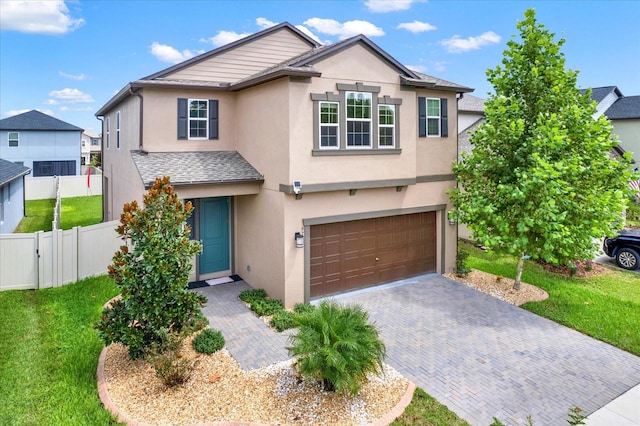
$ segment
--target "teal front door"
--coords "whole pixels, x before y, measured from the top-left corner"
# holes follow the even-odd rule
[[[229,221],[230,211],[230,199],[228,197],[200,199],[199,228],[200,239],[203,245],[203,250],[199,260],[199,274],[202,275],[230,270],[230,225]]]

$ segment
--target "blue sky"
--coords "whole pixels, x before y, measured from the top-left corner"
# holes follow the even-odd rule
[[[37,109],[96,134],[100,133],[100,123],[93,114],[127,83],[272,25],[286,21],[297,26],[323,43],[329,43],[362,33],[403,64],[421,72],[475,88],[474,96],[485,97],[493,90],[486,80],[485,71],[500,64],[507,42],[517,35],[516,25],[527,8],[535,8],[538,21],[559,38],[567,39],[561,51],[565,54],[567,67],[579,71],[579,88],[617,85],[625,95],[640,95],[640,1],[446,1],[378,0],[268,1],[26,1],[0,0],[0,117],[4,118],[28,110]]]

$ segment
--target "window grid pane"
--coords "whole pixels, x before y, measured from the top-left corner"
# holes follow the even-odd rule
[[[12,132],[8,133],[8,146],[11,147],[18,147],[19,145],[19,136],[18,132]]]
[[[338,104],[334,103],[322,103],[321,105],[320,120],[322,124],[338,124]]]
[[[427,134],[431,136],[439,136],[440,125],[439,122],[439,118],[428,118],[427,123]]]
[[[190,138],[206,138],[207,134],[206,133],[207,130],[206,125],[206,120],[190,120]]]
[[[378,130],[380,130],[379,135],[379,146],[384,147],[393,147],[394,145],[393,131],[393,127],[382,127]]]
[[[206,139],[208,136],[208,100],[189,100],[189,139]]]
[[[349,121],[347,124],[347,145],[351,147],[370,147],[370,123],[366,121]]]
[[[323,147],[329,147],[333,148],[338,147],[337,127],[323,126],[321,127],[320,146]]]
[[[428,99],[427,102],[427,115],[431,117],[439,116],[440,114],[440,104],[439,99]]]
[[[194,100],[190,102],[190,109],[189,114],[190,118],[207,118],[207,102],[202,100]]]
[[[372,102],[370,93],[364,93],[348,92],[347,95],[347,118],[354,119],[371,119],[371,104]]]

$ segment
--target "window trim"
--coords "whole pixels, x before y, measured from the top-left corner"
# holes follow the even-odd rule
[[[208,121],[209,111],[209,105],[208,100],[204,99],[196,98],[188,98],[187,103],[187,132],[188,140],[209,140],[209,125]],[[205,137],[195,137],[191,136],[191,125],[192,121],[204,122],[205,128]],[[203,102],[206,108],[204,117],[191,117],[191,109],[190,107],[192,102]]]
[[[396,121],[397,123],[396,110],[395,105],[391,104],[378,103],[378,127],[377,125],[378,133],[378,149],[394,149],[396,146]],[[392,128],[392,136],[391,134],[392,144],[390,145],[380,145],[380,130],[383,128]],[[393,120],[393,124],[380,124],[380,113],[382,108],[390,108],[392,114]]]
[[[318,107],[318,120],[319,124],[317,128],[318,134],[319,144],[318,149],[325,150],[340,150],[340,116],[340,103],[336,101],[320,101]],[[322,123],[322,108],[323,104],[335,105],[336,107],[337,123]],[[335,146],[322,146],[322,131],[323,127],[328,127],[336,129],[336,142]]]
[[[330,92],[320,93],[311,93],[310,97],[313,105],[314,128],[313,132],[314,138],[313,143],[312,156],[375,155],[401,154],[400,143],[400,129],[399,108],[402,103],[402,98],[392,98],[387,95],[378,97],[382,87],[365,85],[361,83],[352,84],[336,83],[337,93]],[[347,92],[365,92],[371,94],[370,146],[347,146],[347,109],[346,104]],[[320,103],[339,103],[339,121],[338,125],[339,145],[338,149],[319,146],[321,140]],[[393,105],[395,113],[394,118],[394,147],[379,146],[378,105]]]
[[[121,131],[120,125],[121,121],[120,120],[120,111],[117,111],[116,114],[116,148],[119,149],[120,149],[120,129]]]
[[[345,91],[344,95],[345,103],[345,149],[373,149],[374,143],[374,137],[372,129],[374,128],[374,121],[373,112],[374,108],[373,93],[369,92]],[[349,123],[369,123],[368,136],[368,145],[350,145],[349,142]],[[350,95],[369,97],[369,105],[367,106],[369,111],[369,118],[353,117],[349,117],[349,111],[350,107],[349,102]],[[356,105],[354,108],[358,108]]]
[[[105,133],[106,135],[106,149],[109,149],[110,147],[110,117],[106,117],[105,127],[106,129]]]
[[[7,137],[8,137],[7,142],[8,140],[8,147],[11,148],[18,148],[19,146],[19,132],[8,132]],[[16,135],[15,139],[11,139],[11,135],[14,134]],[[12,145],[12,140],[16,140],[15,141],[15,145]]]
[[[426,137],[441,137],[441,112],[442,108],[441,107],[440,98],[430,98],[426,97]],[[436,101],[438,106],[438,111],[437,115],[429,115],[429,105],[430,101]],[[430,134],[429,132],[430,128],[429,124],[431,120],[437,120],[437,134]]]

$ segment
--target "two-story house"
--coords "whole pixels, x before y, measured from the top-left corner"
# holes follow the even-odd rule
[[[80,162],[81,154],[81,136],[83,129],[38,111],[34,110],[0,120],[0,158],[20,164],[33,170],[32,177],[51,176],[80,175],[81,170]]]
[[[101,160],[101,137],[92,134],[88,132],[83,132],[81,138],[81,166],[88,166],[93,162],[98,165],[100,164]]]
[[[288,23],[283,23],[127,84],[95,114],[103,120],[104,220],[118,219],[125,201],[140,200],[155,178],[168,175],[181,199],[193,201],[192,235],[203,243],[203,253],[196,259],[194,279],[207,279],[236,273],[255,288],[262,288],[288,306],[314,298],[367,287],[421,274],[450,272],[455,268],[457,229],[448,223],[447,214],[452,207],[446,191],[456,185],[452,169],[457,153],[457,96],[473,89],[411,71],[367,38],[358,36],[324,47]]]

